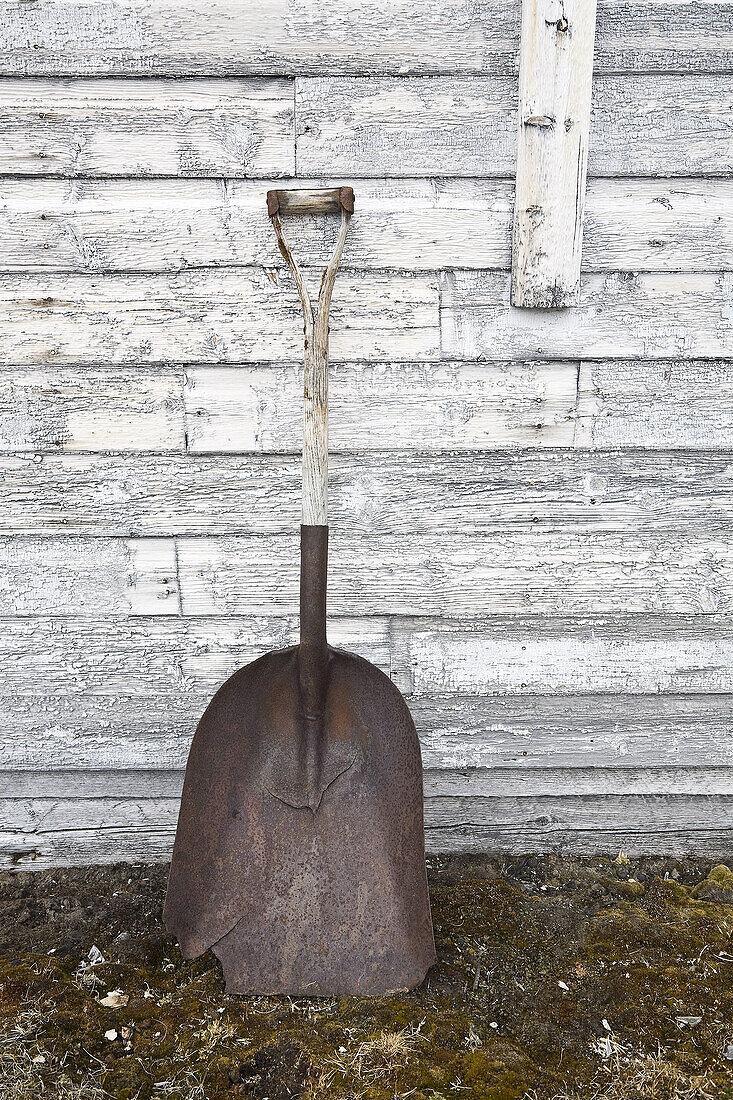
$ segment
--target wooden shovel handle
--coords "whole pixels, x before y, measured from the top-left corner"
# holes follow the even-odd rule
[[[343,211],[351,215],[354,211],[354,190],[350,187],[339,187],[341,188],[314,189],[271,190],[267,192],[267,207],[270,217],[276,215],[338,213]]]
[[[326,527],[328,520],[327,500],[328,464],[328,357],[330,304],[336,275],[344,248],[354,205],[354,193],[351,187],[317,190],[268,191],[268,210],[281,253],[290,267],[299,296],[303,313],[305,342],[304,353],[303,503],[302,520],[304,526]],[[302,273],[284,233],[281,214],[340,213],[340,228],[333,252],[322,275],[317,301],[314,308]]]

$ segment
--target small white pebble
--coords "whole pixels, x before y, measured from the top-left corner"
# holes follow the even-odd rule
[[[109,1041],[113,1041],[117,1039],[118,1035],[117,1031],[114,1029],[110,1029],[105,1032],[105,1038]]]
[[[340,1053],[345,1053],[347,1048],[341,1046],[338,1048],[339,1052]]]
[[[493,1021],[491,1021],[489,1025],[492,1029],[497,1029],[499,1025],[498,1024],[497,1022]]]
[[[568,992],[569,990],[569,986],[563,981],[559,981],[558,984],[559,988],[561,988],[564,992]]]
[[[104,1007],[117,1008],[126,1006],[129,1000],[129,996],[125,994],[119,988],[108,992],[106,996],[99,1001],[100,1005]]]

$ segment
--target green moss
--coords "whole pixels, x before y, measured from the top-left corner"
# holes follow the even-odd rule
[[[733,878],[728,867],[705,868],[699,877],[665,878],[642,863],[614,864],[611,860],[563,861],[516,860],[505,877],[433,874],[431,884],[439,962],[419,991],[382,998],[299,1001],[275,997],[226,997],[217,960],[211,954],[187,964],[157,925],[164,879],[154,880],[123,918],[109,918],[74,942],[54,909],[54,928],[36,935],[44,950],[16,949],[0,960],[0,1095],[16,1100],[45,1095],[51,1100],[99,1100],[94,1088],[125,1100],[221,1100],[302,1095],[303,1100],[391,1100],[409,1096],[419,1100],[526,1100],[646,1097],[694,1096],[696,1075],[711,1095],[725,1099],[730,1066],[720,1054],[733,1039],[733,995],[725,952],[731,952],[733,906],[719,899]],[[95,942],[109,961],[84,974],[77,967]],[[104,1008],[98,998],[116,987],[130,997],[121,1009]],[[62,957],[45,955],[52,934],[75,947]],[[26,1091],[2,1091],[10,1072]],[[116,946],[119,931],[131,933],[124,952]],[[616,1053],[603,1060],[604,1042]],[[694,1027],[677,1021],[700,1016]],[[97,894],[105,878],[95,871]],[[119,1035],[114,1041],[104,1038],[112,1027]],[[17,1063],[2,1062],[8,1050]]]
[[[733,870],[724,864],[720,864],[712,868],[707,877],[706,881],[726,890],[733,890]]]

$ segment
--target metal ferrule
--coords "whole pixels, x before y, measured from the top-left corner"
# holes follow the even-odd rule
[[[298,654],[299,680],[304,716],[316,718],[323,714],[327,684],[328,652],[326,637],[326,614],[328,535],[328,525],[301,525],[300,615],[300,642]]]

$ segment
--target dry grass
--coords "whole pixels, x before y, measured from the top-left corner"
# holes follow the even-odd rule
[[[37,1100],[42,1095],[50,1100],[108,1100],[110,1094],[88,1080],[76,1084],[60,1062],[56,1079],[50,1089],[44,1078],[44,1071],[56,1058],[43,1042],[42,1035],[48,1020],[47,1016],[34,1007],[17,1015],[11,1024],[6,1024],[0,1032],[0,1097],[4,1100]]]
[[[399,1030],[385,1030],[370,1038],[350,1043],[349,1048],[341,1049],[326,1061],[311,1090],[313,1098],[327,1097],[333,1089],[343,1084],[348,1080],[363,1083],[363,1090],[349,1094],[354,1100],[358,1100],[374,1085],[393,1083],[397,1073],[406,1067],[417,1045],[423,1038],[420,1027],[410,1028]]]
[[[206,1070],[203,1074],[190,1068],[183,1068],[175,1073],[169,1078],[154,1083],[152,1095],[157,1100],[161,1098],[168,1100],[175,1098],[182,1100],[204,1100],[206,1093]]]
[[[612,1064],[607,1068],[608,1079],[599,1081],[580,1090],[564,1091],[555,1095],[551,1100],[716,1100],[720,1095],[709,1074],[690,1075],[668,1060],[660,1049],[654,1056],[649,1054],[631,1058],[623,1058],[624,1048],[617,1046],[613,1053]],[[524,1100],[540,1100],[535,1091],[525,1094]]]

